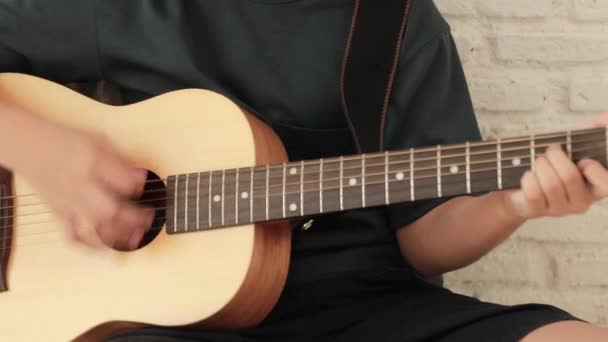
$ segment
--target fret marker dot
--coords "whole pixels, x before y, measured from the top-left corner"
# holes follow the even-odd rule
[[[295,212],[297,209],[297,205],[295,203],[291,203],[289,207],[289,209],[291,212]]]
[[[518,166],[522,165],[521,164],[521,160],[520,158],[516,158],[512,160],[512,165],[517,167]]]
[[[297,173],[297,169],[295,167],[291,167],[293,168],[290,168],[289,173],[291,175],[296,175]]]
[[[249,196],[248,192],[242,192],[241,194],[241,198],[243,199],[247,199]]]
[[[357,179],[353,178],[350,178],[349,181],[349,185],[352,186],[356,185],[357,183]]]
[[[454,165],[450,167],[450,172],[451,174],[455,174],[459,172],[459,167],[456,165]]]
[[[220,202],[221,198],[221,197],[220,195],[216,195],[213,197],[213,201],[216,202]]]
[[[404,178],[404,173],[400,172],[398,173],[397,173],[395,177],[396,177],[397,180],[403,180]]]

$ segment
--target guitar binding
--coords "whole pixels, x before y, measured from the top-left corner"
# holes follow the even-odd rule
[[[7,170],[0,168],[0,292],[8,291],[7,274],[7,267],[12,248],[13,226],[14,222],[13,218],[14,214],[14,204],[12,180],[12,174]]]

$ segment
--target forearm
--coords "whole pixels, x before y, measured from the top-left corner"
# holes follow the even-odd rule
[[[436,208],[414,223],[398,232],[398,239],[403,254],[416,270],[426,276],[432,276],[461,268],[471,264],[483,256],[503,241],[517,229],[525,220],[518,217],[505,209],[503,193],[493,193],[478,197],[461,197],[453,199]]]
[[[0,100],[0,166],[11,169],[15,169],[24,164],[27,160],[36,157],[23,151],[34,151],[33,145],[40,133],[40,129],[45,124],[44,121],[17,108],[7,105]]]

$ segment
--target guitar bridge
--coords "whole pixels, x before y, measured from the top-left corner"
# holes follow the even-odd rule
[[[12,180],[12,174],[7,170],[0,168],[0,292],[6,291],[8,290],[7,277],[7,269],[9,258],[11,253],[13,230],[13,226],[14,204]]]

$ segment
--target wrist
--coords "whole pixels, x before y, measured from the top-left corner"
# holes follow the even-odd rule
[[[492,196],[494,201],[496,201],[496,213],[497,217],[504,222],[515,224],[518,226],[526,222],[529,218],[523,216],[517,211],[510,198],[512,190],[505,190],[503,191],[494,192],[486,196]]]

